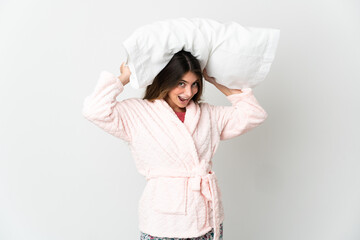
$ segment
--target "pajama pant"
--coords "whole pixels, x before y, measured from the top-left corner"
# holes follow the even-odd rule
[[[140,240],[213,240],[214,234],[213,229],[204,235],[198,237],[192,238],[175,238],[159,237],[155,237],[145,233],[141,232]],[[223,240],[223,223],[221,223],[220,228],[220,240]]]

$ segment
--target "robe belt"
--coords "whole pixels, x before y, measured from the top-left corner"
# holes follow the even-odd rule
[[[183,177],[187,178],[191,188],[194,191],[200,191],[203,196],[211,203],[213,220],[214,230],[214,240],[219,240],[220,236],[220,219],[217,215],[217,211],[219,210],[219,205],[220,203],[217,188],[216,190],[217,184],[217,180],[216,176],[214,172],[210,170],[208,173],[197,175],[195,174],[189,175],[189,173],[181,173],[177,171],[173,173],[169,173],[169,171],[164,171],[167,172],[167,176],[164,176],[164,172],[162,171],[155,173],[155,171],[147,172],[150,173],[146,176],[147,180],[158,177]],[[205,207],[208,208],[208,206]]]

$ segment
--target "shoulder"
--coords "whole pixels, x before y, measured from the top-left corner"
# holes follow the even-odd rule
[[[147,101],[141,98],[128,98],[126,99],[121,100],[121,102],[128,103],[132,103],[145,104],[146,102]]]
[[[211,107],[212,105],[204,101],[200,101],[202,102],[198,102],[197,105],[201,112],[203,113],[207,112],[211,112]]]
[[[202,109],[206,109],[210,107],[211,105],[208,103],[204,101],[200,101],[202,102],[198,102],[197,105]]]
[[[128,98],[126,99],[120,100],[119,102],[122,107],[128,109],[139,109],[143,106],[147,105],[147,100],[145,100],[141,98]]]

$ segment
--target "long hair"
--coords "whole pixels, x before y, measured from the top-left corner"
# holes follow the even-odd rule
[[[177,86],[183,75],[190,71],[196,75],[198,79],[197,81],[198,85],[198,92],[193,96],[192,100],[197,104],[201,99],[203,88],[203,77],[200,64],[198,60],[189,52],[182,50],[175,54],[168,63],[157,75],[154,79],[151,85],[147,86],[143,99],[146,99],[150,101],[154,101],[156,99],[163,99],[167,96],[168,92]]]

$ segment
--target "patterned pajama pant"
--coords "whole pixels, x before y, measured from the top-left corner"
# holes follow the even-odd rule
[[[213,229],[204,235],[198,237],[192,238],[169,238],[155,237],[145,233],[141,232],[140,240],[213,240],[214,234]],[[223,240],[223,223],[221,223],[220,228],[220,240]]]

